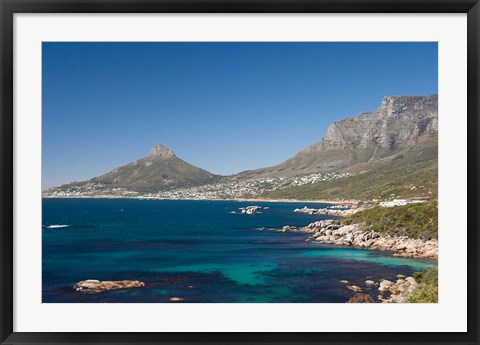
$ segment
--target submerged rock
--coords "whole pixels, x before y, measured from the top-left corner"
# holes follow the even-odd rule
[[[367,294],[363,293],[359,293],[361,294],[358,294],[348,300],[347,303],[375,303],[375,302],[371,296]]]
[[[96,293],[105,291],[109,290],[120,289],[126,289],[144,287],[146,283],[136,280],[109,281],[89,280],[79,282],[74,285],[74,289],[77,291]]]
[[[362,292],[362,289],[359,287],[355,285],[350,285],[352,286],[347,286],[347,288],[355,292]]]

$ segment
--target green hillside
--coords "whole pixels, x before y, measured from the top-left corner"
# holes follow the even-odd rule
[[[397,198],[414,197],[437,197],[438,173],[437,146],[431,146],[426,148],[410,150],[370,164],[359,164],[350,168],[348,171],[356,175],[340,179],[276,190],[262,195],[263,198],[280,199],[323,200],[359,200],[366,201],[374,199],[384,200],[393,197]]]
[[[204,170],[189,164],[174,156],[165,160],[148,160],[144,159],[124,166],[116,169],[109,173],[102,176],[91,179],[90,182],[104,184],[110,187],[119,187],[134,191],[143,192],[155,192],[162,190],[184,186],[189,186],[214,182],[216,176]]]

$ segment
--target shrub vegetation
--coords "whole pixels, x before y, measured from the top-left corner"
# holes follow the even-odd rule
[[[410,303],[438,303],[438,269],[436,266],[435,268],[429,269],[419,272],[414,272],[414,277],[419,284],[419,285],[407,298]]]
[[[436,239],[438,236],[438,203],[435,199],[425,203],[419,204],[413,204],[402,206],[398,206],[387,208],[378,206],[374,208],[359,212],[343,219],[342,222],[346,224],[357,223],[364,223],[367,231],[373,230],[385,235],[398,236],[408,236],[412,238],[419,238],[423,240]]]

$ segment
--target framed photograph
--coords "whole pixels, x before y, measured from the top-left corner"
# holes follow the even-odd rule
[[[167,344],[220,343],[417,344],[424,343],[478,344],[478,282],[479,14],[479,1],[241,1],[1,1],[1,247],[1,306],[0,340],[2,344]]]

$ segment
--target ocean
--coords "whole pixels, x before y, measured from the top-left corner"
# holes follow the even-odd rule
[[[175,297],[186,303],[343,303],[356,294],[339,281],[346,280],[361,287],[375,299],[378,294],[378,287],[365,287],[364,281],[369,279],[377,282],[382,279],[395,280],[397,274],[410,275],[416,271],[435,266],[437,262],[429,260],[394,257],[385,252],[332,246],[306,241],[307,234],[258,230],[262,228],[280,228],[286,225],[301,226],[332,216],[293,213],[293,209],[304,207],[321,208],[329,205],[316,203],[214,201],[177,200],[97,199],[42,199],[42,303],[168,303]],[[147,284],[142,288],[104,291],[100,293],[87,293],[73,290],[74,283],[87,279],[110,280],[140,280]],[[259,214],[249,215],[229,213],[250,205],[264,207]]]

